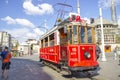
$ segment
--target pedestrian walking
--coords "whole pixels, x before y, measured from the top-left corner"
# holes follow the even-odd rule
[[[114,50],[114,60],[117,60],[117,52],[118,46],[116,46]]]
[[[101,51],[100,46],[99,48],[99,43],[97,41],[96,50],[97,60],[99,58]]]
[[[8,72],[10,68],[11,60],[10,62],[11,57],[11,53],[8,51],[8,47],[4,47],[6,48],[2,51],[1,56],[2,60],[1,58],[2,64],[2,73],[1,77],[6,79],[7,80],[8,78]]]

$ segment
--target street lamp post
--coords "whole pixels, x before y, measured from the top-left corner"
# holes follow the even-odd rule
[[[104,38],[103,27],[103,23],[102,12],[102,8],[98,9],[100,10],[100,15],[101,27],[101,37],[102,49],[102,61],[106,61],[105,51],[104,46]]]

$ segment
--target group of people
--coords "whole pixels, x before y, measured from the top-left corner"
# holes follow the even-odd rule
[[[5,47],[5,49],[1,52],[0,57],[0,58],[2,62],[2,66],[1,69],[2,67],[2,72],[1,77],[6,79],[7,80],[8,78],[8,72],[10,68],[11,60],[12,55],[11,54],[8,48],[9,47]]]

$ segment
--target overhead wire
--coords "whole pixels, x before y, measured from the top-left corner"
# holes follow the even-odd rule
[[[58,9],[55,8],[56,11],[58,11],[57,17],[55,22],[55,26],[56,25],[58,21],[56,20],[60,19],[60,20],[64,19],[65,14],[72,11],[73,9],[74,8],[70,5],[66,4],[66,1],[68,0],[64,0],[64,3],[56,3],[56,5],[62,6]],[[70,7],[72,9],[69,11],[65,10],[65,7]]]
[[[60,18],[63,19],[66,13],[70,12],[71,11],[73,10],[72,6],[65,3],[67,2],[67,0],[64,0],[64,2],[63,3],[57,3],[53,5],[53,7],[55,11],[54,14],[52,15],[46,19],[48,22],[51,21],[51,19],[53,19],[53,17],[55,17],[56,16],[55,23],[53,23],[53,27],[56,25],[58,18]],[[70,11],[66,11],[64,10],[67,5],[67,7],[71,7],[72,8]],[[40,26],[42,26],[45,22],[42,22],[39,27],[40,28]],[[59,9],[57,9],[55,8],[57,6],[59,7]],[[59,6],[61,6],[60,8]],[[53,21],[53,20],[52,20]]]

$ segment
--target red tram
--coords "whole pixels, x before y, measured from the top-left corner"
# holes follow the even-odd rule
[[[56,26],[49,31],[43,35],[41,36],[40,41],[40,57],[39,55],[40,61],[41,61],[46,64],[55,68],[55,69],[60,71],[65,68],[71,73],[85,71],[83,72],[95,71],[99,66],[98,62],[97,61],[95,38],[95,31],[93,26],[81,24],[82,23],[78,21],[74,21],[70,22],[69,19],[67,19],[62,22],[61,22]]]

